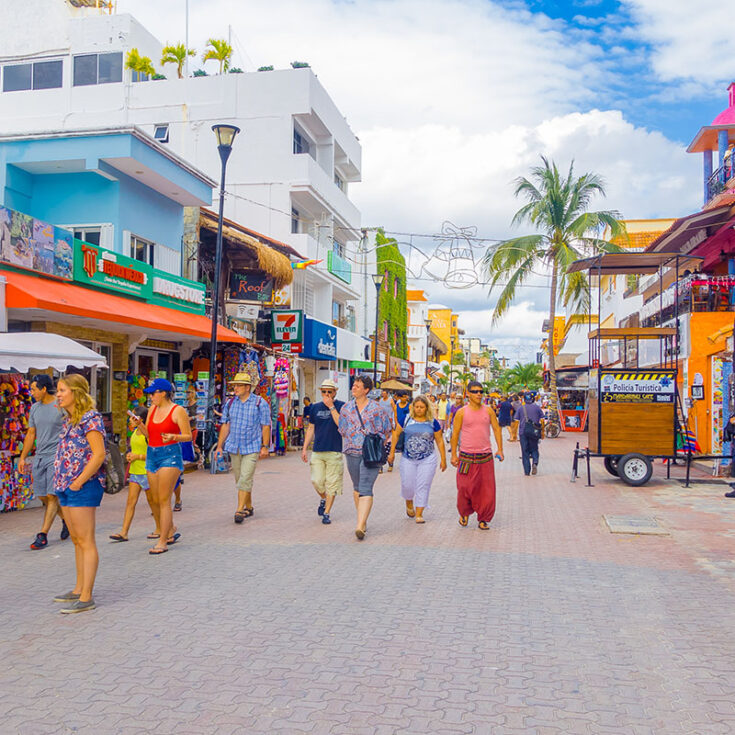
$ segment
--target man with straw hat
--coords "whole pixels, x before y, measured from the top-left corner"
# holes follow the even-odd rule
[[[311,481],[320,498],[318,512],[323,524],[331,524],[330,512],[336,496],[342,494],[344,465],[342,454],[342,438],[338,430],[340,411],[344,405],[343,401],[336,400],[337,386],[331,379],[325,379],[320,386],[321,401],[310,406],[310,422],[306,432],[301,456],[303,461],[307,463],[307,448],[313,437],[314,441],[310,462],[311,472]]]
[[[258,458],[268,459],[271,433],[271,418],[269,406],[263,398],[252,393],[252,380],[249,374],[243,372],[237,374],[228,384],[233,387],[235,397],[224,405],[221,425],[216,452],[217,457],[224,451],[229,452],[238,495],[237,510],[234,516],[235,523],[240,524],[244,519],[253,515],[252,494],[253,478]]]

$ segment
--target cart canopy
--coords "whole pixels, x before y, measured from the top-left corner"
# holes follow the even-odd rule
[[[567,269],[567,273],[586,271],[593,271],[598,272],[602,275],[623,274],[656,274],[660,268],[667,265],[673,265],[677,262],[680,269],[685,268],[696,268],[702,261],[703,257],[683,256],[672,253],[639,253],[625,252],[623,253],[606,253],[573,262]]]
[[[102,368],[107,367],[105,357],[69,338],[54,334],[33,332],[31,333],[0,333],[0,371],[13,371],[24,373],[30,370],[45,370],[51,368],[63,373],[68,367],[83,368],[97,367]]]

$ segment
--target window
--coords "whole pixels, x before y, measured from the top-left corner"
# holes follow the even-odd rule
[[[169,143],[169,128],[168,124],[163,124],[154,126],[154,139],[161,143]]]
[[[103,54],[88,54],[75,56],[73,66],[73,86],[84,86],[108,83],[122,82],[122,52]]]
[[[298,154],[309,153],[310,147],[308,139],[303,135],[294,127],[293,138],[293,153]]]
[[[151,78],[147,73],[135,71],[132,71],[132,82],[142,82],[147,81]]]
[[[383,285],[383,289],[387,294],[388,290],[389,274],[387,269],[385,269],[384,274]]]
[[[33,63],[13,65],[6,65],[3,70],[3,92],[36,89],[62,88],[63,68],[63,60],[53,60],[51,61],[41,61]]]
[[[345,254],[345,246],[337,240],[333,240],[333,252],[340,257],[344,258]]]
[[[394,298],[397,298],[398,294],[400,280],[397,276],[394,280],[394,284],[393,293]]]
[[[145,240],[136,236],[131,235],[130,243],[131,255],[134,259],[147,263],[152,266],[154,265],[154,243]]]
[[[340,327],[344,327],[344,306],[341,302],[333,301],[332,308],[332,321],[334,326]]]
[[[336,171],[335,170],[334,177],[334,182],[335,184],[339,189],[344,191],[345,186],[345,182],[344,181]]]
[[[291,212],[291,234],[298,234],[300,231],[300,215],[297,209],[292,207]]]
[[[93,245],[101,246],[101,227],[86,227],[84,228],[75,228],[73,232],[75,238]]]
[[[82,369],[74,368],[69,369],[66,374],[81,374],[86,378],[90,386],[90,394],[95,398],[97,410],[103,413],[109,412],[111,408],[112,352],[112,344],[77,340],[83,345],[102,355],[107,362],[108,368],[86,368]]]

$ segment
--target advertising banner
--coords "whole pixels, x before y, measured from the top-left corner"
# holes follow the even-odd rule
[[[625,371],[610,373],[603,373],[601,380],[601,401],[608,403],[673,403],[676,389],[675,376],[673,372],[630,373]]]
[[[152,295],[151,267],[145,263],[79,240],[74,238],[74,280],[84,284],[91,285],[149,300]]]

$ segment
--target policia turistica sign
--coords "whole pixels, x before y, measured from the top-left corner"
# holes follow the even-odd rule
[[[653,404],[668,403],[673,403],[676,388],[675,375],[672,371],[643,373],[633,373],[621,371],[603,374],[601,378],[601,402],[606,403],[632,403],[636,404],[647,403]]]

